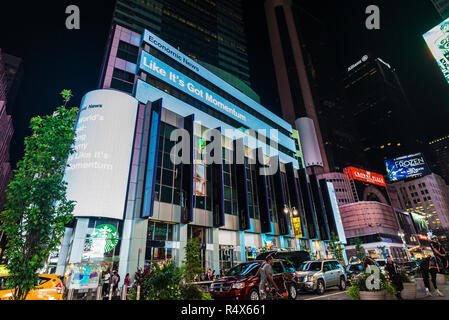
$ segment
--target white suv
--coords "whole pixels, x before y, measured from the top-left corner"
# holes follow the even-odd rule
[[[338,286],[342,290],[346,290],[346,273],[342,265],[336,260],[321,260],[317,261],[307,261],[302,263],[299,267],[297,272],[298,286],[300,290],[309,291],[315,291],[317,294],[322,295],[328,287]]]

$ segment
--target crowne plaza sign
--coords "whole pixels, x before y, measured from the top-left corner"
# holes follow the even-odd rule
[[[372,184],[381,186],[386,187],[386,185],[385,180],[383,176],[377,173],[370,172],[365,170],[353,167],[348,167],[344,169],[345,173],[350,179],[357,180]]]

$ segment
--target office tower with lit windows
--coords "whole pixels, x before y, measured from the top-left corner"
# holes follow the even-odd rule
[[[414,112],[406,96],[394,67],[380,58],[369,55],[364,55],[346,70],[343,81],[344,89],[344,101],[347,113],[351,115],[354,119],[365,160],[364,167],[372,171],[384,172],[384,160],[407,154],[419,152],[414,136],[418,136],[418,128],[414,126],[415,120]]]
[[[442,177],[449,186],[449,135],[436,139],[429,142],[428,147],[429,150],[428,153],[429,154],[428,161],[432,171],[436,173]]]
[[[120,54],[116,57],[135,64],[137,59],[139,43],[134,43],[135,47],[122,41],[113,44],[114,35],[117,31],[115,26],[120,26],[137,33],[142,34],[145,28],[164,39],[175,48],[182,48],[185,54],[201,65],[207,68],[255,100],[260,101],[259,97],[249,88],[250,78],[245,32],[244,28],[242,0],[158,0],[117,0],[114,10],[109,44],[107,48],[106,57],[108,56],[113,45],[118,46]],[[110,87],[122,90],[130,87],[127,75],[116,72]],[[108,70],[104,70],[101,81],[103,82]]]

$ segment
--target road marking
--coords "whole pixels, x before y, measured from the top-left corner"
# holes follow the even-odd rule
[[[336,295],[345,294],[346,292],[346,291],[344,292],[339,292],[331,294],[321,296],[317,297],[304,299],[305,300],[310,300],[319,299],[332,296]]]

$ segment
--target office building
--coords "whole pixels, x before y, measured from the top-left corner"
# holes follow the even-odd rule
[[[138,267],[148,267],[151,261],[172,261],[180,265],[184,259],[187,241],[197,239],[201,247],[202,266],[218,271],[253,258],[263,249],[309,250],[313,257],[328,258],[327,242],[331,233],[342,229],[332,186],[312,175],[308,175],[304,167],[298,134],[291,125],[147,29],[141,34],[116,25],[106,62],[103,88],[87,93],[83,99],[77,130],[76,152],[69,160],[70,167],[66,172],[69,199],[78,201],[74,212],[76,222],[73,228],[67,228],[59,253],[57,273],[70,273],[76,266],[90,264],[118,269],[121,276],[134,273]],[[120,50],[134,47],[135,63],[119,58]],[[126,79],[129,85],[120,91],[110,85],[116,75]],[[211,146],[215,146],[214,155],[221,154],[224,160],[214,158],[213,164],[205,162],[204,155],[209,154]],[[209,142],[208,131],[217,128],[213,135]],[[175,154],[182,157],[182,161],[176,162]],[[173,150],[183,140],[182,148]]]
[[[360,141],[365,160],[364,168],[380,172],[384,172],[384,160],[408,153],[419,152],[414,136],[419,134],[415,128],[412,132],[405,128],[414,128],[415,118],[413,110],[410,105],[397,75],[395,68],[380,58],[370,55],[365,55],[348,68],[343,79],[344,87],[344,100],[347,112],[352,114]]]
[[[445,19],[449,17],[449,1],[447,0],[431,0],[436,9],[443,19]]]
[[[437,174],[443,178],[449,186],[449,135],[444,137],[433,140],[428,143],[429,154],[428,161],[431,171]]]
[[[108,49],[110,49],[115,26],[119,25],[127,29],[142,34],[147,29],[164,40],[175,48],[181,48],[185,54],[196,62],[212,71],[232,85],[236,86],[250,97],[258,99],[256,94],[249,88],[250,78],[246,40],[243,17],[242,0],[194,0],[143,0],[116,0],[112,23],[111,38]],[[119,58],[137,59],[134,48],[127,46],[123,43],[117,43],[122,52]]]
[[[449,187],[439,175],[432,173],[432,174],[424,176],[420,178],[395,182],[393,185],[399,192],[401,202],[403,207],[410,212],[417,212],[426,217],[427,224],[432,231],[446,233],[449,231]]]
[[[329,166],[322,134],[322,124],[318,114],[318,95],[315,77],[316,73],[309,48],[309,42],[304,40],[306,33],[302,33],[301,25],[320,24],[314,18],[307,14],[294,2],[290,0],[266,0],[265,5],[265,10],[270,41],[281,107],[283,118],[293,125],[297,119],[305,117],[312,119],[316,134],[317,141],[322,160],[322,167],[324,172],[329,172]],[[312,53],[320,54],[318,50]]]

